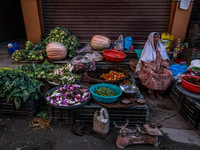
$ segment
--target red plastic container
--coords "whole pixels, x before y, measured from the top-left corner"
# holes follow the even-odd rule
[[[103,50],[103,54],[104,58],[108,60],[108,61],[115,62],[119,62],[123,61],[126,56],[127,55],[122,52],[114,50],[106,49],[107,50]]]
[[[191,78],[195,78],[200,79],[200,77],[196,76],[185,75],[187,76],[183,76],[181,77],[182,83],[182,84],[186,89],[195,93],[199,93],[200,95],[200,86],[190,83],[183,79],[187,77]]]

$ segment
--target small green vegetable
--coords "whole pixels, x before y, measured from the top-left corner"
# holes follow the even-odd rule
[[[95,94],[102,96],[111,97],[111,96],[115,96],[118,94],[116,92],[109,88],[103,87],[103,89],[100,85],[99,88],[94,91]]]

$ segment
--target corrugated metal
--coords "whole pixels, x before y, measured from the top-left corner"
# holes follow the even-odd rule
[[[171,0],[112,0],[42,0],[43,14],[44,27],[44,31],[46,32],[55,27],[60,26],[68,29],[82,41],[80,42],[86,42],[90,41],[91,37],[96,34],[104,35],[108,37],[114,42],[121,33],[124,37],[128,36],[132,37],[134,41],[143,42],[147,40],[147,37],[150,32],[155,31],[161,33],[167,31],[168,29],[169,20],[171,7]]]
[[[194,2],[191,14],[190,21],[200,21],[200,0],[198,0]]]

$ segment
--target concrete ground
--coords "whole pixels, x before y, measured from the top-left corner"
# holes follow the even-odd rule
[[[118,129],[111,128],[107,138],[101,139],[95,137],[90,135],[78,136],[73,133],[71,125],[57,124],[51,124],[53,131],[40,129],[36,130],[28,125],[32,118],[30,118],[23,116],[14,116],[2,115],[0,118],[0,150],[62,150],[67,150],[86,149],[90,150],[94,149],[98,150],[102,149],[109,150],[119,149],[115,144],[118,133],[117,134]],[[175,105],[170,98],[166,95],[163,102],[149,100],[145,90],[141,91],[142,92],[150,108],[150,122],[158,122],[162,125],[161,129],[164,134],[162,137],[159,137],[159,145],[155,147],[151,145],[133,145],[126,147],[126,149],[145,150],[167,150],[171,149],[178,150],[200,150],[200,137],[196,130],[193,129],[185,120],[181,114],[180,114]],[[5,67],[16,68],[16,66],[21,65],[18,63],[12,63],[9,55],[6,48],[6,44],[9,42],[0,43],[0,67]],[[18,42],[20,49],[24,49],[24,45],[27,39],[20,39],[12,42]]]

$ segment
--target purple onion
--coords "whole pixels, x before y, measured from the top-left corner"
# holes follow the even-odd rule
[[[48,96],[47,99],[49,101],[51,97],[52,96]]]
[[[71,90],[70,89],[70,85],[67,85],[67,91]]]
[[[86,100],[90,97],[86,97],[82,99],[84,100],[82,101],[88,101]]]
[[[85,88],[81,89],[82,92],[88,92],[88,89],[83,89]]]
[[[61,92],[63,88],[62,86],[59,88],[57,89]]]
[[[78,93],[75,97],[78,99],[82,98],[81,97],[80,93],[79,95]]]
[[[67,88],[66,84],[65,86],[64,84],[63,89],[66,90]]]
[[[70,89],[72,91],[74,91],[74,87],[71,86]]]

